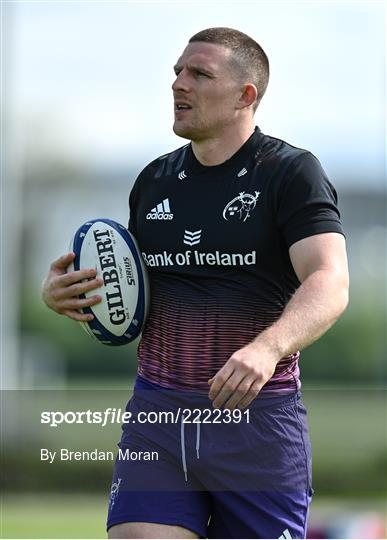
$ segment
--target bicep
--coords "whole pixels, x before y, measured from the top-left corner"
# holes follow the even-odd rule
[[[313,235],[300,240],[290,246],[289,251],[290,258],[295,272],[301,284],[309,275],[320,270],[328,270],[335,274],[347,282],[348,280],[348,270],[345,239],[343,234],[332,232]]]

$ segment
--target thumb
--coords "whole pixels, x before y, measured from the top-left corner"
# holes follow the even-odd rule
[[[75,253],[73,252],[69,252],[56,259],[51,265],[50,270],[61,274],[65,273],[69,265],[74,261],[75,257]]]

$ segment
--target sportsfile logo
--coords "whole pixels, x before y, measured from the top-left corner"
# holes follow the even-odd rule
[[[173,254],[165,251],[161,253],[148,254],[143,252],[142,255],[146,265],[150,267],[181,266],[191,265],[202,266],[212,265],[225,266],[247,266],[256,264],[256,251],[252,251],[247,253],[223,253],[219,251],[211,252],[205,252],[186,250],[186,251]]]
[[[151,209],[151,211],[147,214],[146,219],[149,220],[172,220],[173,218],[173,214],[170,209],[169,198],[165,199],[155,207]]]

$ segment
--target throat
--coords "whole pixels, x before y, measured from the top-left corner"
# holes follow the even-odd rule
[[[222,164],[233,156],[244,144],[254,132],[254,128],[249,129],[242,133],[229,133],[226,137],[212,138],[200,141],[192,141],[192,150],[197,160],[204,166],[214,166]]]

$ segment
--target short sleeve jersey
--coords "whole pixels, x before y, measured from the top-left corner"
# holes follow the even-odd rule
[[[342,233],[336,193],[317,159],[309,152],[264,134],[257,127],[253,134],[229,160],[217,166],[203,166],[194,156],[190,143],[153,161],[139,175],[130,195],[130,215],[129,228],[136,238],[149,272],[151,299],[150,313],[138,348],[139,374],[149,381],[164,387],[190,391],[208,392],[208,382],[233,354],[279,318],[290,298],[300,284],[290,261],[289,246],[305,237],[328,232]],[[262,396],[286,394],[300,388],[298,360],[300,352],[295,352],[279,361],[274,374],[261,391]]]

